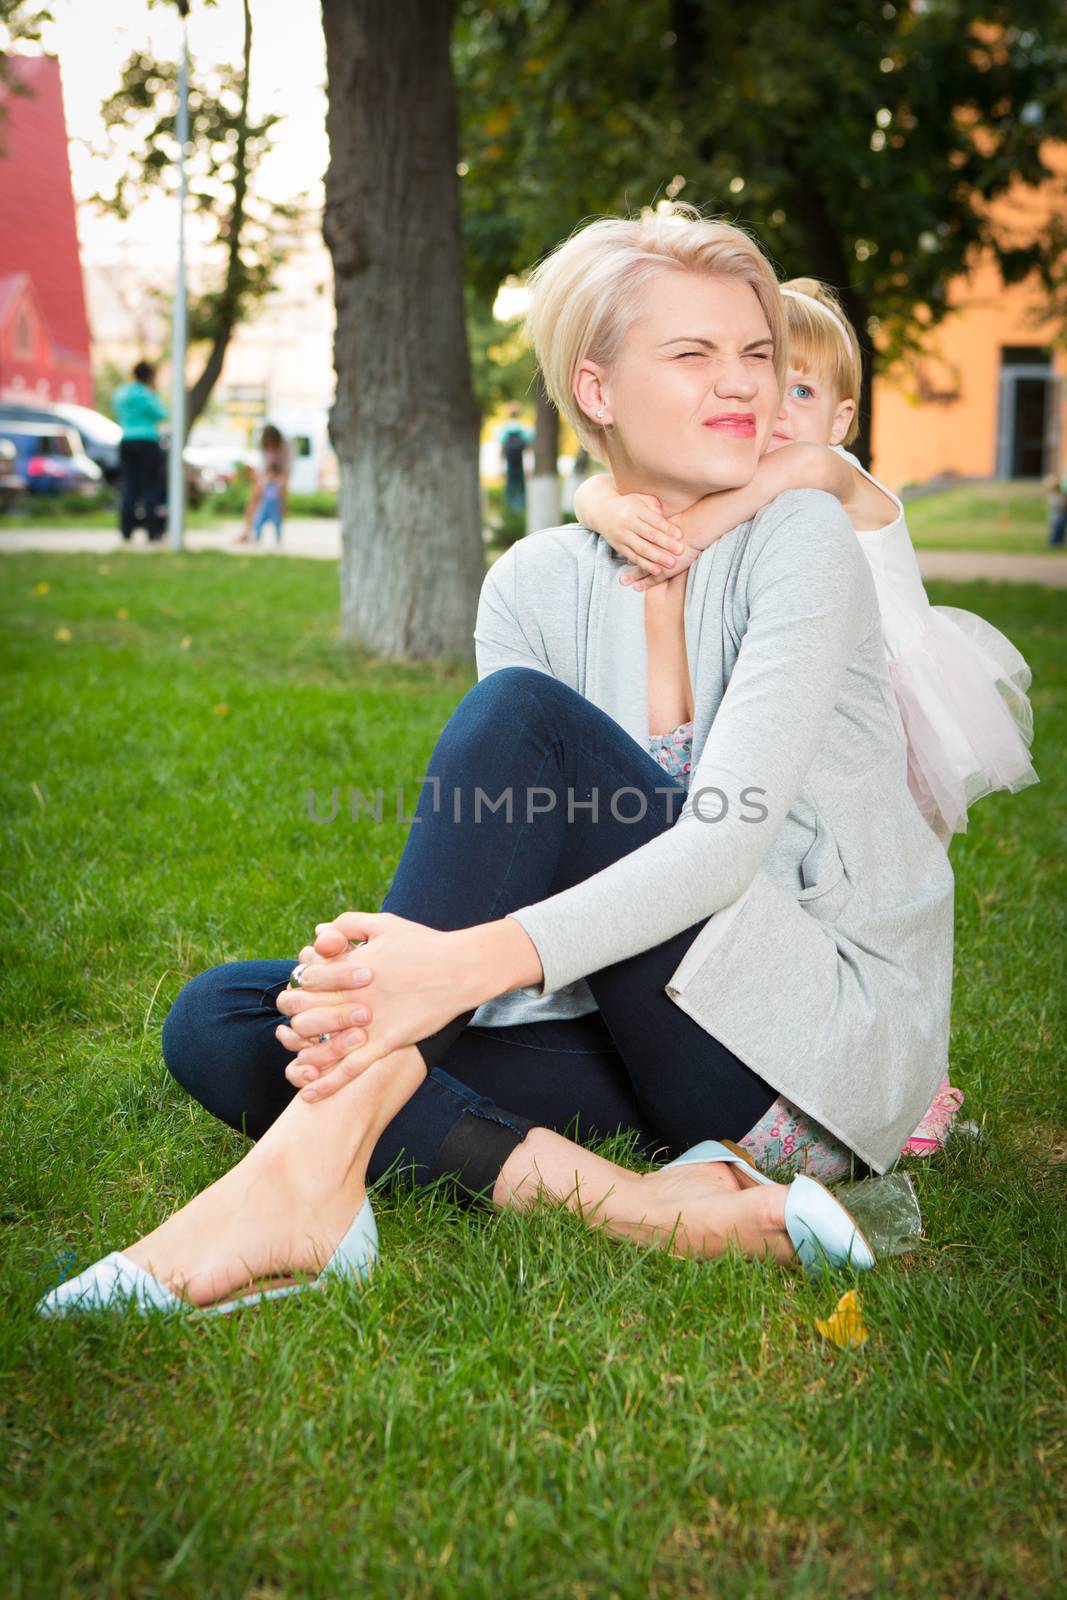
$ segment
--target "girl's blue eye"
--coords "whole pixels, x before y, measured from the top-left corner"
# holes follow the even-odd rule
[[[813,391],[807,386],[803,384],[794,384],[789,392],[789,395],[801,400],[814,398]]]

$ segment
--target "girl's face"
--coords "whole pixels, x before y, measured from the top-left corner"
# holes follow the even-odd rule
[[[770,451],[789,443],[798,442],[831,445],[840,443],[849,427],[856,408],[853,400],[838,400],[836,394],[819,376],[789,367],[785,393],[766,449]]]
[[[609,463],[620,491],[658,495],[667,513],[683,509],[708,491],[742,486],[750,482],[771,431],[779,401],[771,331],[754,289],[739,280],[680,270],[666,270],[643,285],[639,314],[625,332],[617,357],[608,368],[584,361],[577,372],[574,393],[589,417],[608,424]]]

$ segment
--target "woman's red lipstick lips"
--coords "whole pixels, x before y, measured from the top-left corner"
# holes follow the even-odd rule
[[[753,438],[756,430],[754,413],[735,413],[733,414],[724,414],[708,419],[703,425],[736,438]]]

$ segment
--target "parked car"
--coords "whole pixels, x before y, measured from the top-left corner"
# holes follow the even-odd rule
[[[107,484],[117,487],[120,473],[120,447],[122,430],[115,420],[91,408],[68,403],[37,404],[6,401],[0,404],[0,430],[10,422],[56,423],[74,427],[82,442],[81,449],[99,468]],[[189,505],[195,508],[220,485],[187,450],[184,456],[186,493]],[[164,432],[161,441],[166,456],[168,440]]]
[[[215,493],[223,491],[240,478],[247,476],[249,468],[258,460],[258,453],[252,450],[216,445],[191,444],[186,447],[185,460],[198,468],[209,492]]]
[[[184,475],[187,504],[194,509],[198,507],[208,495],[216,492],[224,486],[220,481],[212,468],[199,460],[196,450],[192,451],[187,447],[183,454]],[[161,434],[161,442],[164,452],[164,475],[167,482],[170,437],[164,430]]]
[[[72,427],[55,422],[45,423],[0,421],[0,437],[14,446],[16,454],[16,471],[23,478],[30,493],[44,495],[71,493],[94,494],[104,482],[101,470],[84,452],[80,436]]]
[[[81,449],[100,469],[105,481],[110,484],[117,483],[119,472],[119,446],[122,431],[114,420],[90,408],[72,404],[21,403],[8,400],[0,404],[0,429],[10,422],[56,423],[74,427],[82,442]]]
[[[0,513],[7,513],[18,494],[25,490],[27,485],[26,480],[18,471],[18,454],[15,444],[4,438],[0,438]]]

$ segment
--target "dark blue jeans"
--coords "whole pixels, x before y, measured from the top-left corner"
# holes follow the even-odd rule
[[[130,540],[140,518],[151,540],[159,540],[164,533],[166,492],[164,457],[159,441],[146,439],[122,439],[119,450],[120,482],[120,526],[123,539]]]
[[[676,1154],[704,1137],[741,1138],[773,1103],[777,1092],[669,1000],[664,987],[704,924],[700,922],[641,954],[586,975],[599,1010],[586,1017],[493,1028],[471,1027],[469,1011],[420,1044],[429,1076],[384,1131],[372,1157],[369,1180],[405,1173],[417,1185],[450,1174],[461,1196],[487,1197],[508,1154],[533,1126],[549,1127],[587,1144],[618,1130],[635,1133],[640,1153]],[[616,722],[575,691],[544,673],[519,667],[495,671],[468,692],[440,735],[396,874],[382,909],[444,931],[485,923],[582,881],[664,831],[676,820],[686,793]],[[291,1055],[273,1036],[280,1017],[273,1003],[295,964],[292,959],[228,963],[200,974],[183,988],[163,1027],[163,1052],[169,1070],[204,1106],[230,1125],[259,1138],[296,1092],[283,1075]],[[586,803],[597,792],[596,815]]]

